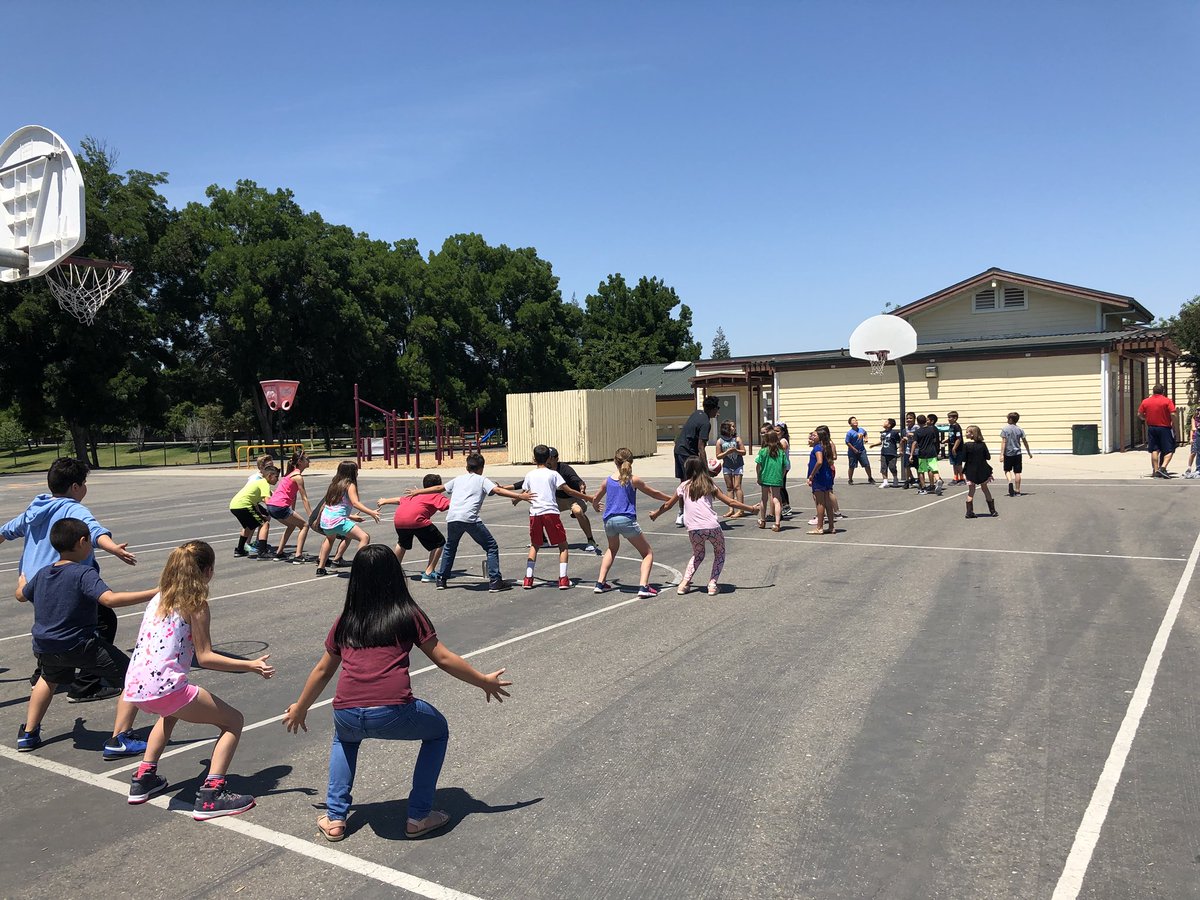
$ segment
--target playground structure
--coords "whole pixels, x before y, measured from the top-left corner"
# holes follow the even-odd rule
[[[497,433],[495,428],[480,432],[479,409],[475,409],[475,431],[469,431],[462,425],[457,425],[457,431],[443,419],[440,406],[440,398],[434,400],[434,416],[421,416],[418,398],[413,397],[411,410],[386,409],[363,399],[356,383],[354,389],[354,439],[357,463],[382,457],[387,465],[398,469],[403,454],[405,465],[420,468],[422,451],[433,454],[435,465],[441,466],[445,460],[454,458],[456,450],[464,455],[471,450],[478,450]],[[364,408],[382,417],[383,437],[364,436],[363,412]]]

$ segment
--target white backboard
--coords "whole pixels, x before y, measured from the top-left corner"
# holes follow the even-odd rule
[[[888,359],[896,360],[914,352],[917,344],[917,334],[911,325],[905,320],[895,315],[881,314],[865,319],[851,334],[849,344],[849,355],[859,359],[869,359],[868,353],[884,350],[888,351]]]

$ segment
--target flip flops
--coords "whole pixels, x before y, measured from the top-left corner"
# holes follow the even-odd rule
[[[406,838],[411,839],[420,837],[435,830],[442,828],[450,822],[450,816],[444,812],[437,810],[432,810],[428,816],[420,820],[408,819],[406,827]]]
[[[328,842],[337,842],[343,840],[346,835],[346,822],[339,820],[330,820],[327,815],[320,815],[316,821],[316,825],[324,837]],[[336,834],[333,832],[337,830]]]

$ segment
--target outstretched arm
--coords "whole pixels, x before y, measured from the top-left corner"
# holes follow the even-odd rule
[[[115,592],[111,590],[107,591],[98,598],[99,603],[110,608],[117,608],[150,601],[159,590],[157,586],[148,590],[136,591]]]
[[[592,500],[592,505],[597,513],[602,513],[601,502],[604,497],[605,497],[607,488],[607,478],[601,485],[600,489],[597,491]]]
[[[718,489],[715,494],[718,499],[733,508],[736,508],[749,513],[758,513],[762,504],[757,504],[753,506],[748,505],[729,496],[724,492]]]
[[[494,698],[499,702],[511,695],[504,688],[510,686],[513,682],[500,679],[506,669],[502,668],[490,674],[481,673],[466,661],[443,645],[435,637],[420,645],[421,650],[442,670],[466,683],[484,690],[488,703]]]
[[[639,476],[633,476],[632,483],[636,489],[650,496],[663,501],[670,500],[672,496],[658,490],[647,484]]]
[[[380,522],[380,515],[378,510],[373,510],[361,503],[359,497],[356,486],[352,484],[348,486],[347,495],[352,507],[373,518],[376,522]]]
[[[405,491],[405,496],[409,497],[424,494],[440,493],[445,492],[445,485],[432,485],[434,486],[419,488],[411,488]]]
[[[673,507],[679,499],[679,494],[673,495],[658,508],[649,513],[649,518],[653,521]]]
[[[117,544],[110,535],[104,534],[99,537],[96,542],[96,546],[115,556],[128,565],[136,565],[136,558],[135,554],[127,550],[127,543]]]
[[[325,651],[322,657],[313,668],[298,699],[287,707],[282,721],[288,732],[297,733],[301,730],[307,731],[306,716],[312,705],[325,689],[341,664],[341,657]]]
[[[191,629],[196,661],[204,668],[216,671],[240,673],[255,672],[265,679],[272,677],[275,672],[274,667],[268,664],[270,653],[253,660],[243,660],[217,653],[212,648],[210,632],[210,612],[207,602],[200,609],[192,613],[188,620]]]

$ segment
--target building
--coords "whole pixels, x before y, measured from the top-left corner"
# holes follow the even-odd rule
[[[658,441],[674,441],[687,418],[696,408],[695,392],[691,381],[696,372],[694,362],[677,361],[665,364],[642,365],[624,375],[605,387],[605,390],[616,389],[642,389],[649,388],[655,390],[657,437]]]
[[[962,425],[976,424],[993,441],[1009,411],[1017,410],[1036,452],[1072,452],[1074,425],[1094,427],[1101,452],[1127,449],[1144,441],[1144,430],[1135,409],[1155,382],[1162,382],[1182,406],[1183,379],[1177,377],[1178,348],[1161,329],[1151,328],[1152,314],[1132,297],[993,268],[890,311],[911,323],[918,334],[918,350],[904,361],[906,406],[909,411],[945,413],[957,408]],[[889,362],[880,378],[871,375],[868,363],[850,357],[847,349],[699,361],[692,382],[697,404],[707,395],[717,395],[736,420],[744,437],[757,436],[757,423],[770,420],[787,421],[794,431],[825,423],[836,433],[852,414],[871,431],[886,417],[900,418],[898,366]]]

